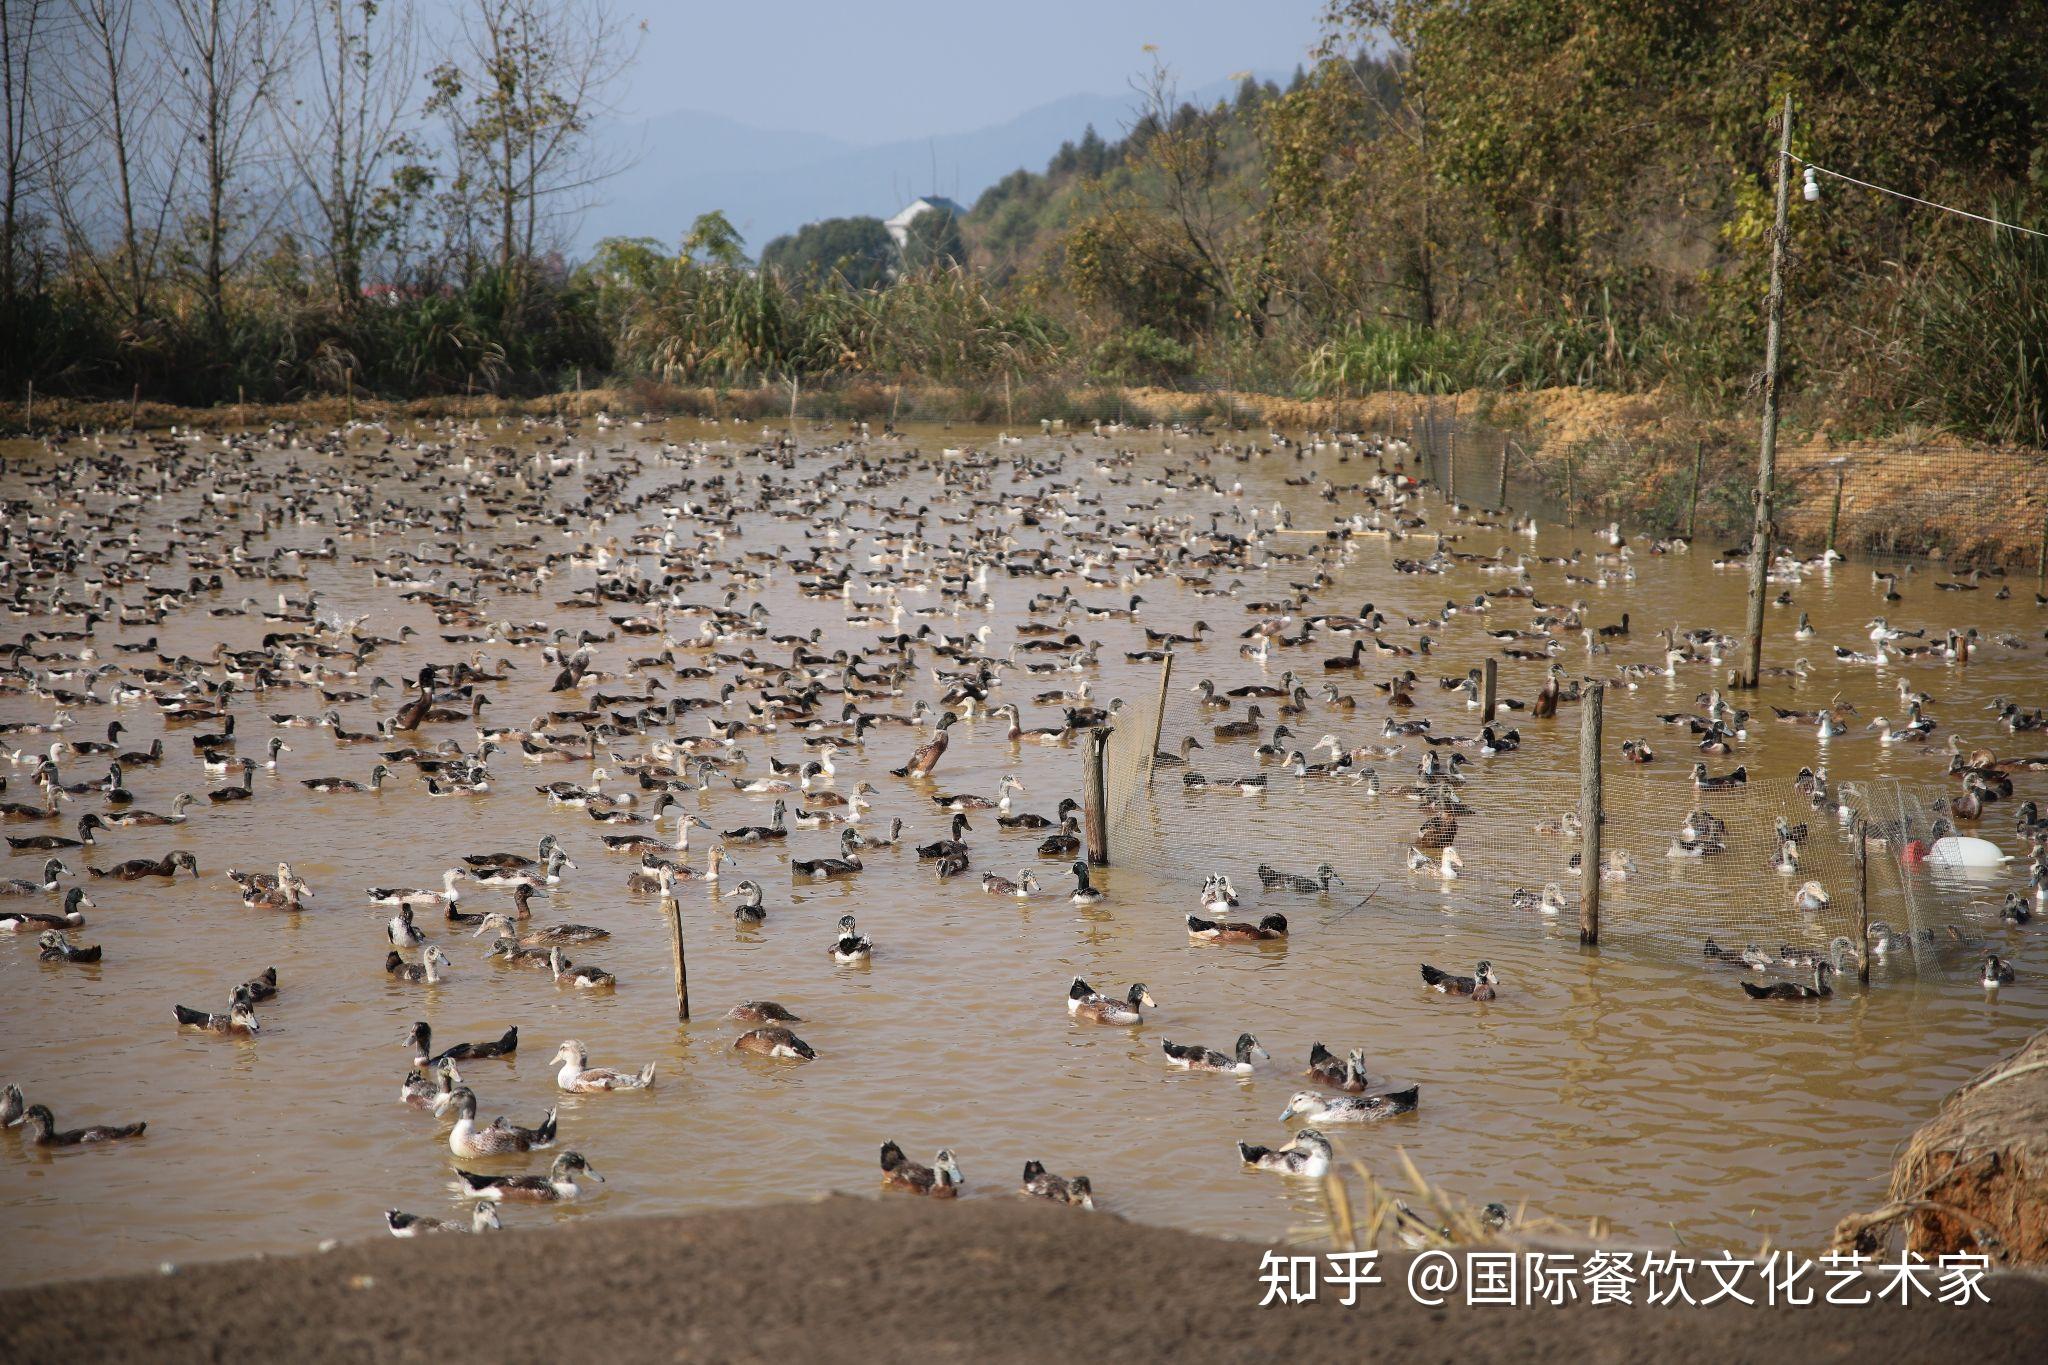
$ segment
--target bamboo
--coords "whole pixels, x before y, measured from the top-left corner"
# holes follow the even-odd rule
[[[1494,657],[1489,656],[1485,659],[1483,667],[1482,698],[1482,718],[1484,723],[1490,724],[1495,720],[1497,709],[1497,684],[1498,664]]]
[[[1688,541],[1694,538],[1696,525],[1696,514],[1702,478],[1704,454],[1704,440],[1696,440],[1693,474],[1685,526],[1685,534]]]
[[[1783,273],[1788,221],[1792,103],[1790,92],[1784,97],[1776,173],[1775,221],[1771,254],[1764,383],[1764,403],[1752,537],[1745,663],[1738,676],[1741,687],[1756,688],[1760,677],[1765,611],[1766,583],[1771,550],[1775,466],[1779,408],[1778,386],[1784,296]]]
[[[1859,812],[1854,821],[1854,856],[1857,874],[1857,895],[1856,899],[1858,931],[1859,981],[1866,988],[1870,980],[1868,881],[1868,835],[1863,817]]]
[[[1147,785],[1151,782],[1159,747],[1174,661],[1174,654],[1170,649],[1162,660],[1153,729],[1151,749],[1146,761]]]
[[[1089,731],[1089,741],[1084,751],[1084,798],[1083,802],[1087,860],[1092,866],[1107,866],[1110,861],[1108,844],[1105,775],[1106,747],[1112,727],[1102,726]]]
[[[687,1023],[690,1019],[686,955],[679,901],[673,894],[665,894],[662,899],[662,908],[667,918],[671,942],[671,954],[679,1021]]]
[[[1580,757],[1581,783],[1580,814],[1582,819],[1580,941],[1583,945],[1598,946],[1600,917],[1601,827],[1604,820],[1602,801],[1602,736],[1605,683],[1591,682],[1583,688]]]

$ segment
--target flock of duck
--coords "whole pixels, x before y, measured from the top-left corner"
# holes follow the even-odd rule
[[[1010,748],[1067,747],[1121,709],[1093,695],[1105,649],[1136,665],[1179,651],[1226,663],[1214,626],[1148,615],[1143,587],[1160,578],[1239,616],[1241,684],[1204,678],[1192,688],[1202,732],[1166,736],[1152,762],[1188,791],[1264,792],[1277,776],[1358,786],[1417,804],[1409,867],[1449,882],[1461,874],[1456,834],[1480,775],[1583,694],[1561,655],[1628,688],[1691,670],[1711,679],[1735,642],[1710,627],[1663,631],[1640,658],[1627,612],[1603,622],[1582,594],[1633,579],[1637,556],[1686,553],[1684,540],[1629,541],[1611,526],[1590,552],[1541,557],[1507,548],[1534,520],[1433,500],[1406,444],[1388,437],[1250,441],[1170,432],[1164,468],[1146,474],[1113,433],[929,455],[863,429],[800,449],[788,436],[677,441],[532,423],[511,442],[474,427],[72,438],[7,473],[1,608],[20,631],[0,672],[12,766],[0,785],[10,851],[40,870],[0,884],[0,930],[34,934],[42,962],[119,973],[122,931],[80,944],[97,886],[218,875],[248,910],[281,917],[364,904],[362,960],[430,1013],[465,953],[568,992],[611,992],[660,968],[607,958],[608,928],[537,920],[532,906],[573,876],[668,901],[696,882],[720,894],[740,932],[783,933],[770,881],[857,883],[875,860],[927,864],[937,881],[1006,901],[1065,901],[1095,916],[1126,913],[1090,873],[1076,799],[1031,813],[1018,771],[968,772],[945,761],[958,728],[988,718]],[[214,813],[277,799],[294,784],[323,799],[370,802],[403,785],[439,800],[546,802],[581,833],[450,853],[438,884],[317,889],[301,874],[317,825],[262,870],[203,868],[194,849],[149,847],[152,831],[201,848]],[[520,1031],[442,1046],[424,1018],[408,1033],[398,1098],[442,1120],[468,1222],[389,1210],[393,1235],[496,1228],[500,1202],[570,1202],[600,1175],[582,1149],[602,1143],[602,1105],[578,1113],[579,1147],[565,1148],[558,1108],[524,1127],[482,1106],[493,1063],[517,1055]],[[1970,862],[1986,847],[2027,870],[2000,913],[2016,929],[2048,898],[2048,825],[2031,799],[2013,808],[2018,856],[1972,835],[2048,757],[1950,745],[1943,819],[1901,856]],[[1300,1124],[1282,1144],[1238,1143],[1243,1165],[1308,1177],[1330,1169],[1329,1128],[1417,1114],[1421,1093],[1315,1041],[1279,1121]],[[1660,715],[1673,739],[1627,736],[1617,753],[1640,765],[1684,749],[1701,802],[1672,835],[1672,857],[1727,856],[1726,829],[1704,798],[1743,788],[1751,713],[1712,686],[1693,709]],[[1259,911],[1246,913],[1229,874],[1209,874],[1184,922],[1193,945],[1273,945],[1291,934],[1283,903],[1326,904],[1344,880],[1328,861],[1305,871],[1257,864]],[[1497,587],[1429,614],[1326,608],[1335,566],[1365,540],[1387,542],[1389,575],[1495,574]],[[1817,999],[1853,956],[1912,945],[1882,924],[1865,944],[1704,950],[1761,1000]],[[1809,827],[1842,811],[1821,760],[1857,711],[1839,698],[1815,711],[1772,708],[1778,723],[1813,729],[1818,758],[1799,780],[1808,820],[1781,819],[1771,868],[1793,879],[1795,909],[1825,908],[1827,888],[1796,876]],[[1432,688],[1478,706],[1479,669],[1433,679],[1422,672],[1462,635],[1542,680],[1468,735],[1415,712]],[[293,986],[272,966],[199,1003],[160,1002],[167,1027],[253,1040]],[[1878,617],[1867,650],[1837,647],[1842,665],[1959,664],[1973,650],[2032,651],[2019,636],[1960,630],[1933,644]],[[733,1049],[794,1067],[821,1063],[797,1013],[764,994],[732,1006]],[[145,1123],[62,1128],[32,1084],[0,1095],[0,1119],[40,1148],[140,1138]],[[572,1037],[550,1059],[559,1093],[597,1095],[653,1089],[655,1064],[602,1066]],[[1076,976],[1064,989],[1075,1027],[1133,1028],[1158,1008],[1146,984],[1105,991]],[[1237,469],[1278,461],[1331,510],[1311,528],[1247,495]],[[882,1185],[935,1198],[958,1195],[965,1177],[950,1148],[924,1166],[882,1141]],[[1249,1078],[1271,1057],[1248,1031],[1228,1049],[1162,1040],[1168,1068]],[[888,950],[849,913],[818,933],[820,971],[886,960]],[[1420,989],[1477,1006],[1502,1001],[1503,977],[1485,960],[1465,974],[1419,963]],[[1901,719],[1868,722],[1882,744],[1932,744],[1938,703],[1900,681]],[[385,607],[433,619],[379,635],[375,610],[347,615],[324,586],[344,572],[370,582]],[[789,578],[844,629],[780,629],[758,595]],[[1088,1177],[1056,1174],[1035,1158],[1021,1164],[1024,1195],[1093,1208]],[[1542,890],[1515,888],[1507,911],[1557,916],[1576,854]],[[548,679],[544,712],[501,720],[493,699]],[[2010,736],[2048,729],[2043,711],[2000,699],[1994,723]],[[1773,568],[1784,605],[1826,562],[1785,558]],[[991,585],[1031,595],[1003,639]],[[144,777],[185,790],[154,812],[127,785]],[[760,520],[803,527],[794,546],[749,540]],[[172,626],[217,641],[196,655],[159,647]],[[1013,876],[989,862],[1014,834],[1032,846]],[[1984,985],[2012,982],[2012,962],[1986,949]],[[1934,586],[1976,592],[1998,579],[1971,569]],[[218,640],[261,621],[260,644],[237,650]],[[1569,810],[1536,832],[1568,838],[1581,818]],[[1194,768],[1196,750],[1238,771],[1214,778]],[[1883,602],[1898,602],[1905,577],[1878,575]],[[1580,600],[1543,600],[1539,571]],[[806,831],[831,851],[794,856]]]

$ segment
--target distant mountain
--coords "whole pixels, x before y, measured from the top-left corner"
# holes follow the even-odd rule
[[[598,191],[602,201],[586,214],[576,244],[579,254],[606,236],[649,236],[674,245],[699,213],[722,209],[744,236],[749,255],[756,255],[772,238],[816,220],[847,215],[889,216],[918,194],[938,192],[970,206],[983,189],[1020,167],[1040,170],[1066,140],[1078,139],[1091,123],[1104,138],[1116,139],[1131,120],[1135,97],[1074,94],[1042,104],[1008,121],[974,131],[860,147],[821,134],[770,131],[718,114],[684,109],[599,129],[600,151],[633,165]],[[1187,97],[1203,104],[1229,95],[1235,82],[1223,81],[1188,92]]]

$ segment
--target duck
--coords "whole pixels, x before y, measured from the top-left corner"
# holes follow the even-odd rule
[[[52,857],[46,860],[38,879],[16,879],[0,880],[0,896],[20,896],[53,893],[60,888],[62,878],[73,874],[60,859]]]
[[[725,1018],[733,1021],[761,1024],[802,1022],[802,1018],[778,1002],[766,1000],[747,1000],[739,1003],[726,1013]]]
[[[1461,856],[1454,847],[1446,845],[1442,850],[1438,859],[1431,859],[1419,849],[1410,848],[1406,864],[1411,872],[1433,872],[1443,881],[1457,880],[1464,864]]]
[[[444,1061],[512,1058],[518,1049],[518,1025],[511,1026],[498,1038],[484,1041],[457,1043],[435,1054],[432,1047],[433,1035],[430,1023],[418,1020],[411,1026],[404,1043],[413,1050],[413,1065],[425,1068],[435,1066]]]
[[[817,1054],[811,1046],[786,1027],[779,1025],[767,1025],[748,1030],[734,1040],[733,1049],[758,1055],[807,1061],[814,1060]]]
[[[858,932],[854,915],[842,915],[838,923],[838,931],[829,950],[834,961],[843,964],[865,961],[871,958],[873,947],[872,939]]]
[[[2023,896],[2017,892],[2008,892],[2000,908],[2000,918],[2002,922],[2016,926],[2028,924],[2035,915]]]
[[[1813,972],[1814,980],[1811,986],[1796,981],[1782,980],[1763,985],[1746,980],[1739,983],[1748,998],[1759,1000],[1812,1000],[1832,996],[1829,979],[1836,971],[1834,963],[1821,958],[1814,963]]]
[[[929,1167],[910,1161],[897,1144],[889,1140],[879,1147],[883,1188],[935,1198],[956,1198],[965,1183],[954,1152],[949,1148],[942,1148],[936,1154],[933,1165]]]
[[[462,893],[457,883],[471,875],[460,868],[450,868],[444,871],[442,889],[373,887],[367,891],[367,897],[372,905],[413,908],[452,908],[459,902]]]
[[[817,881],[857,875],[865,869],[858,852],[863,840],[861,835],[851,827],[840,831],[840,856],[811,859],[790,859],[789,866],[793,878],[804,877]]]
[[[1478,1001],[1489,1001],[1495,999],[1499,980],[1489,960],[1479,960],[1471,977],[1451,974],[1426,963],[1421,965],[1420,974],[1427,987],[1443,994],[1469,997]]]
[[[318,793],[369,792],[381,792],[384,783],[390,774],[386,764],[379,762],[371,768],[367,783],[343,777],[321,777],[301,780],[301,786]]]
[[[1403,1090],[1368,1094],[1319,1095],[1308,1091],[1295,1092],[1280,1116],[1281,1123],[1298,1116],[1316,1123],[1359,1123],[1374,1122],[1416,1111],[1419,1101],[1419,1086],[1412,1086]]]
[[[1561,883],[1553,882],[1546,884],[1540,894],[1517,886],[1510,895],[1511,908],[1524,911],[1535,911],[1546,917],[1555,917],[1561,914],[1567,904]]]
[[[74,886],[67,892],[60,912],[8,911],[0,914],[0,933],[40,932],[45,929],[66,929],[79,927],[85,922],[81,909],[93,906],[83,887]]]
[[[1703,791],[1719,791],[1736,789],[1745,786],[1747,782],[1746,766],[1739,766],[1725,775],[1710,775],[1704,762],[1695,762],[1692,771],[1692,781],[1696,789]]]
[[[1033,873],[1028,869],[1020,869],[1017,880],[1005,878],[993,872],[985,872],[980,880],[984,894],[1000,895],[1027,900],[1041,889]]]
[[[129,810],[105,813],[105,824],[117,827],[153,827],[183,824],[190,818],[185,812],[197,799],[188,793],[181,793],[173,799],[171,811],[167,814],[143,810]]]
[[[931,799],[939,808],[955,812],[974,810],[996,809],[1006,812],[1010,809],[1011,793],[1020,793],[1025,790],[1020,780],[1012,774],[1004,774],[999,781],[996,796],[990,797],[968,794],[935,795]]]
[[[554,983],[559,987],[565,982],[577,989],[596,990],[614,989],[617,983],[615,975],[594,965],[572,963],[563,955],[559,944],[550,944],[548,948],[548,963]],[[496,941],[500,943],[506,942],[502,938]]]
[[[558,836],[551,834],[540,836],[537,856],[530,856],[507,852],[494,852],[461,855],[461,861],[471,868],[521,868],[534,869],[544,866],[550,861],[559,841]]]
[[[1048,829],[1063,823],[1072,814],[1082,810],[1080,802],[1068,796],[1059,802],[1055,818],[1028,812],[1014,814],[998,815],[996,819],[999,826],[1006,829]]]
[[[1279,913],[1266,914],[1256,923],[1205,920],[1191,913],[1186,916],[1187,931],[1191,938],[1206,942],[1254,942],[1279,940],[1288,937],[1288,924],[1284,915]]]
[[[568,1093],[596,1093],[625,1090],[651,1089],[655,1084],[657,1063],[651,1061],[637,1071],[588,1067],[588,1051],[580,1041],[572,1039],[563,1042],[555,1055],[548,1060],[550,1065],[561,1064],[555,1078],[558,1089]]]
[[[253,776],[257,765],[254,760],[245,758],[239,761],[242,775],[242,784],[238,787],[215,788],[207,793],[209,802],[217,804],[248,800],[253,798]]]
[[[38,944],[40,961],[60,961],[73,964],[93,964],[101,961],[103,953],[102,944],[83,947],[72,945],[63,929],[46,928],[39,935]]]
[[[1198,1045],[1184,1045],[1162,1040],[1162,1049],[1172,1067],[1186,1070],[1245,1075],[1253,1071],[1253,1059],[1270,1060],[1270,1055],[1253,1035],[1249,1032],[1240,1034],[1231,1054],[1226,1054]]]
[[[1087,1176],[1064,1177],[1048,1172],[1041,1162],[1032,1160],[1025,1163],[1019,1192],[1026,1196],[1090,1210],[1094,1209],[1091,1184]]]
[[[1826,909],[1830,903],[1830,899],[1823,885],[1818,880],[1808,880],[1795,891],[1792,898],[1793,907],[1803,913],[1814,914]]]
[[[386,1210],[384,1216],[387,1227],[393,1237],[404,1239],[442,1233],[464,1233],[479,1234],[500,1229],[502,1225],[494,1203],[479,1199],[474,1206],[471,1223],[466,1224],[405,1212],[394,1208]]]
[[[189,851],[175,850],[158,859],[136,858],[106,868],[88,867],[88,872],[95,878],[130,881],[151,877],[175,878],[177,871],[182,868],[190,871],[196,879],[199,871],[195,856]]]
[[[388,952],[384,964],[384,971],[398,980],[437,986],[443,979],[439,969],[452,966],[452,962],[438,947],[430,946],[425,949],[420,963],[406,962],[395,948]]]
[[[1331,886],[1346,884],[1329,862],[1323,862],[1318,865],[1313,874],[1307,876],[1285,872],[1261,862],[1256,869],[1262,887],[1268,890],[1283,889],[1304,894],[1326,893]]]
[[[252,1037],[260,1033],[260,1025],[254,1012],[253,1004],[246,988],[238,988],[231,999],[230,1010],[228,1014],[215,1014],[181,1005],[174,1005],[174,1013],[179,1026],[205,1032],[223,1034],[236,1034]]]
[[[1067,1004],[1070,1016],[1081,1021],[1111,1026],[1130,1026],[1142,1023],[1142,1008],[1157,1008],[1156,1003],[1143,983],[1134,984],[1123,999],[1098,994],[1081,977],[1075,977],[1071,984]]]
[[[491,912],[485,915],[470,937],[477,937],[488,931],[496,931],[497,935],[513,937],[522,947],[562,944],[581,944],[607,940],[612,936],[610,930],[579,924],[555,924],[527,930],[517,929],[512,918],[502,912]]]
[[[603,1183],[604,1179],[579,1152],[571,1150],[557,1155],[546,1175],[503,1175],[479,1173],[456,1167],[457,1190],[473,1197],[492,1201],[567,1202],[575,1200],[581,1193],[578,1177],[587,1177]]]
[[[1077,905],[1093,905],[1105,899],[1105,893],[1092,883],[1088,863],[1082,859],[1076,859],[1070,866],[1076,880],[1075,889],[1070,898],[1071,902]]]
[[[971,826],[965,814],[954,814],[950,828],[950,837],[917,847],[915,851],[920,860],[933,860],[966,853],[968,848],[960,836],[971,831]]]
[[[759,883],[750,879],[740,882],[735,889],[740,899],[733,909],[733,916],[737,925],[758,925],[764,922],[767,914],[763,904],[764,893]]]
[[[438,1113],[445,1102],[444,1097],[463,1081],[453,1061],[445,1058],[428,1070],[410,1069],[401,1083],[400,1100],[410,1108],[432,1110]]]
[[[1333,1149],[1329,1140],[1314,1128],[1304,1128],[1297,1131],[1288,1143],[1278,1148],[1249,1144],[1241,1141],[1236,1144],[1240,1159],[1245,1165],[1284,1174],[1318,1179],[1328,1174],[1331,1168]]]
[[[420,947],[426,943],[426,935],[414,922],[414,911],[410,905],[401,905],[398,913],[386,922],[387,938],[392,945],[402,948]]]
[[[476,1123],[477,1101],[474,1092],[466,1086],[459,1086],[448,1093],[441,1106],[454,1108],[456,1120],[448,1138],[448,1146],[455,1156],[467,1158],[528,1152],[553,1146],[557,1135],[558,1114],[550,1108],[539,1125],[530,1129],[510,1124],[500,1116],[487,1126],[479,1127]]]
[[[1985,988],[1995,990],[2001,986],[2013,983],[2016,977],[2015,968],[2009,960],[1998,957],[1995,953],[1986,953],[1984,960],[1980,980]]]
[[[1319,1041],[1312,1045],[1308,1066],[1304,1074],[1318,1083],[1349,1093],[1363,1093],[1368,1087],[1368,1078],[1365,1067],[1363,1049],[1352,1049],[1346,1058],[1340,1060]]]
[[[68,1130],[59,1130],[49,1106],[38,1103],[27,1107],[21,1120],[24,1130],[24,1140],[31,1145],[41,1147],[66,1147],[124,1140],[142,1136],[148,1127],[146,1121],[122,1125],[94,1125]]]
[[[915,749],[904,765],[891,771],[893,775],[900,777],[921,778],[929,776],[945,753],[949,743],[948,731],[958,720],[957,714],[949,710],[941,714],[932,738]]]
[[[6,840],[12,852],[46,852],[84,848],[96,845],[95,832],[109,827],[98,813],[89,812],[80,817],[77,827],[77,837],[46,835],[22,836],[7,836]]]

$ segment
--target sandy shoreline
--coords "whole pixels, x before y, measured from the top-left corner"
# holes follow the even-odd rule
[[[2048,1281],[2015,1275],[1986,1281],[1993,1302],[1960,1309],[1931,1303],[1771,1310],[1726,1304],[1706,1308],[1528,1307],[1423,1307],[1402,1286],[1404,1257],[1383,1258],[1383,1283],[1346,1310],[1333,1292],[1313,1303],[1259,1309],[1261,1248],[1006,1198],[944,1203],[889,1196],[730,1210],[677,1219],[607,1219],[576,1227],[409,1241],[373,1238],[322,1254],[185,1266],[174,1274],[52,1284],[0,1292],[0,1326],[11,1358],[27,1360],[579,1360],[1027,1361],[1066,1357],[1199,1362],[1291,1358],[1564,1361],[1796,1359],[2034,1361],[2048,1335]]]

